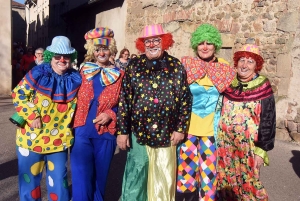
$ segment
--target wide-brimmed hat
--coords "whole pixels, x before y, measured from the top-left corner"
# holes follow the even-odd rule
[[[47,50],[54,53],[59,54],[71,54],[75,52],[76,51],[72,46],[71,48],[71,43],[69,39],[67,37],[63,36],[57,36],[53,38],[51,45],[46,48],[46,50]]]
[[[165,34],[169,34],[165,32],[164,32],[163,28],[161,24],[156,24],[152,25],[149,25],[144,27],[141,33],[141,36],[138,38],[140,39],[152,37],[156,36],[160,36]]]
[[[94,29],[93,29],[87,32],[84,36],[85,40],[93,39],[92,40],[95,46],[96,45],[104,45],[109,46],[110,43],[112,38],[114,37],[114,31],[106,27],[99,27]]]

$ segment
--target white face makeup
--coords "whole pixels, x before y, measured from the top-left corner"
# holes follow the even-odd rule
[[[243,57],[241,57],[238,62],[237,67],[237,71],[238,77],[242,82],[246,82],[251,80],[255,75],[256,74],[255,71],[257,65],[255,60],[250,57],[249,58]]]
[[[160,59],[163,54],[161,42],[161,38],[157,37],[153,38],[148,38],[144,40],[145,49],[145,53],[148,59],[152,60],[155,59]]]
[[[65,73],[68,69],[70,65],[71,58],[70,55],[61,55],[57,54],[53,56],[51,62],[51,66],[54,71],[58,74],[61,75]]]
[[[109,60],[111,53],[107,46],[97,46],[94,52],[94,56],[98,64],[103,67],[106,66]]]

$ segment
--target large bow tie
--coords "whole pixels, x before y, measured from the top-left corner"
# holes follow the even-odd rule
[[[104,68],[100,66],[95,63],[89,62],[87,62],[83,65],[82,70],[84,75],[87,80],[92,80],[95,75],[100,72],[100,82],[102,85],[103,86],[107,86],[114,83],[119,77],[120,76],[120,72],[118,69],[114,68]]]

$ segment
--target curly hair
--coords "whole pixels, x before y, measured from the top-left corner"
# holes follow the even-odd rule
[[[44,62],[50,63],[52,59],[52,57],[56,54],[47,50],[46,49],[43,53]],[[75,59],[77,59],[77,51],[73,52],[75,53],[70,54],[71,58],[71,62],[74,62]]]
[[[101,46],[105,46],[103,45],[94,45],[93,41],[92,39],[88,39],[85,44],[84,47],[87,51],[87,54],[86,52],[84,62],[91,62],[95,61],[94,52],[95,51],[97,47]],[[117,54],[118,50],[117,49],[116,42],[114,38],[111,38],[110,42],[108,47],[111,53]]]
[[[238,63],[239,59],[243,57],[248,58],[250,57],[256,61],[256,65],[255,72],[257,73],[262,69],[264,61],[262,57],[259,55],[255,54],[251,52],[241,51],[237,51],[239,52],[235,52],[234,55],[233,59],[234,63],[234,67],[237,68]]]
[[[164,34],[156,37],[160,37],[162,42],[162,50],[168,50],[174,43],[173,37],[172,34],[169,33],[165,34]],[[146,52],[145,51],[145,47],[144,42],[145,38],[139,38],[135,41],[136,43],[136,48],[142,53]]]
[[[192,36],[190,40],[192,48],[196,52],[197,52],[197,48],[199,44],[205,41],[209,42],[207,43],[212,43],[215,47],[216,51],[218,51],[221,49],[222,45],[221,35],[218,30],[218,29],[213,26],[210,24],[202,24],[197,28],[195,32],[192,33]]]

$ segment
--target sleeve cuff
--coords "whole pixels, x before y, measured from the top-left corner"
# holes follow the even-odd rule
[[[254,154],[260,156],[262,159],[263,157],[264,162],[264,166],[269,166],[269,159],[268,155],[266,151],[258,147],[255,147]]]

